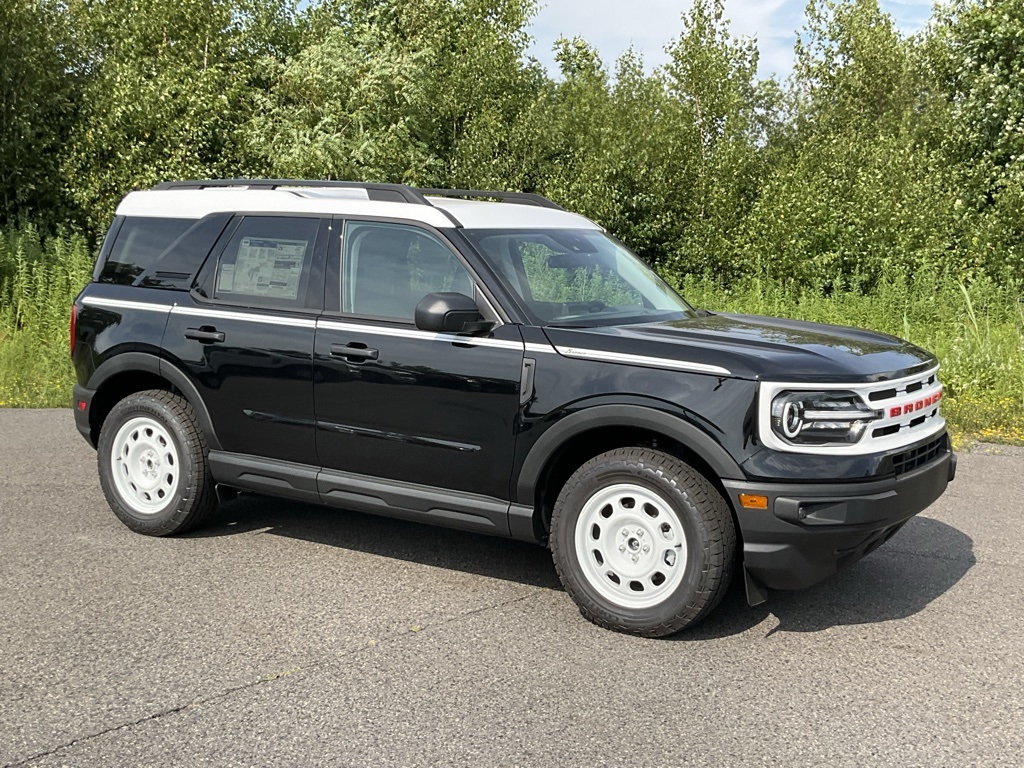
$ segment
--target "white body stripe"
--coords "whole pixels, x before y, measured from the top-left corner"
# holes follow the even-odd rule
[[[526,352],[536,354],[543,354],[547,353],[552,354],[558,354],[554,347],[549,344],[537,343],[527,343],[525,346]]]
[[[423,340],[428,341],[438,341],[517,350],[521,352],[525,346],[522,342],[444,333],[437,333],[408,328],[381,326],[333,320],[320,319],[317,324],[318,328],[365,334]]]
[[[220,318],[248,322],[307,328],[314,328],[317,323],[313,318],[290,317],[285,315],[274,315],[251,312],[233,311],[202,307],[189,307],[177,305],[171,310],[172,314],[214,319]]]
[[[158,304],[147,302],[134,301],[87,296],[82,299],[83,305],[101,307],[113,309],[122,309],[166,313],[171,311],[173,305],[165,304]]]
[[[731,375],[729,370],[718,366],[672,359],[586,349],[574,347],[557,346],[558,354],[572,358],[635,365],[649,367],[725,376]]]

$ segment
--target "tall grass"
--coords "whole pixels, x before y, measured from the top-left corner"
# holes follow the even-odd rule
[[[69,406],[74,377],[68,351],[68,330],[71,302],[89,278],[93,258],[85,238],[77,235],[52,237],[42,240],[35,229],[28,227],[0,233],[0,406],[26,407]]]
[[[978,278],[968,285],[947,276],[920,273],[910,276],[897,272],[882,275],[868,291],[829,292],[827,287],[760,275],[724,287],[713,278],[689,275],[674,280],[683,295],[696,305],[713,310],[779,316],[867,328],[902,337],[937,354],[946,391],[943,408],[957,442],[975,438],[1024,444],[1024,306],[1021,283]],[[0,234],[0,406],[29,407],[68,405],[74,377],[68,355],[68,324],[71,301],[89,278],[93,258],[85,238],[73,235],[42,239],[32,227]]]

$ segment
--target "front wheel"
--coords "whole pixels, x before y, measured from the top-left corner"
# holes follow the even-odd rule
[[[200,525],[216,505],[213,483],[207,460],[208,448],[190,405],[183,398],[163,390],[152,390],[132,394],[117,403],[104,421],[98,445],[98,469],[103,492],[113,512],[127,526],[138,533],[161,536],[184,532]]]
[[[626,448],[606,452],[585,463],[569,478],[558,497],[552,514],[550,544],[559,578],[585,618],[601,626],[633,634],[653,637],[671,634],[697,622],[719,603],[731,579],[736,547],[735,525],[726,501],[703,475],[681,460],[660,451],[643,448]]]

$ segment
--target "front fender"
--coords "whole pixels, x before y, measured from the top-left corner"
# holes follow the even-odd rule
[[[683,445],[701,457],[721,479],[744,479],[742,470],[730,454],[706,432],[696,425],[681,418],[650,407],[626,404],[592,405],[569,415],[552,424],[532,447],[524,462],[517,481],[517,500],[521,503],[532,504],[537,486],[545,466],[558,449],[573,437],[594,429],[608,427],[640,428],[661,434]]]

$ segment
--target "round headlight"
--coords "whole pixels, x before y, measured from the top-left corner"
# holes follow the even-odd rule
[[[803,405],[800,401],[789,400],[784,405],[782,410],[781,425],[784,436],[790,439],[796,438],[800,433],[804,426],[803,415],[804,410]]]
[[[882,412],[872,408],[855,393],[848,391],[784,391],[775,396],[771,405],[771,425],[774,432],[787,442],[796,445],[854,444],[861,440],[869,423],[882,417]]]

